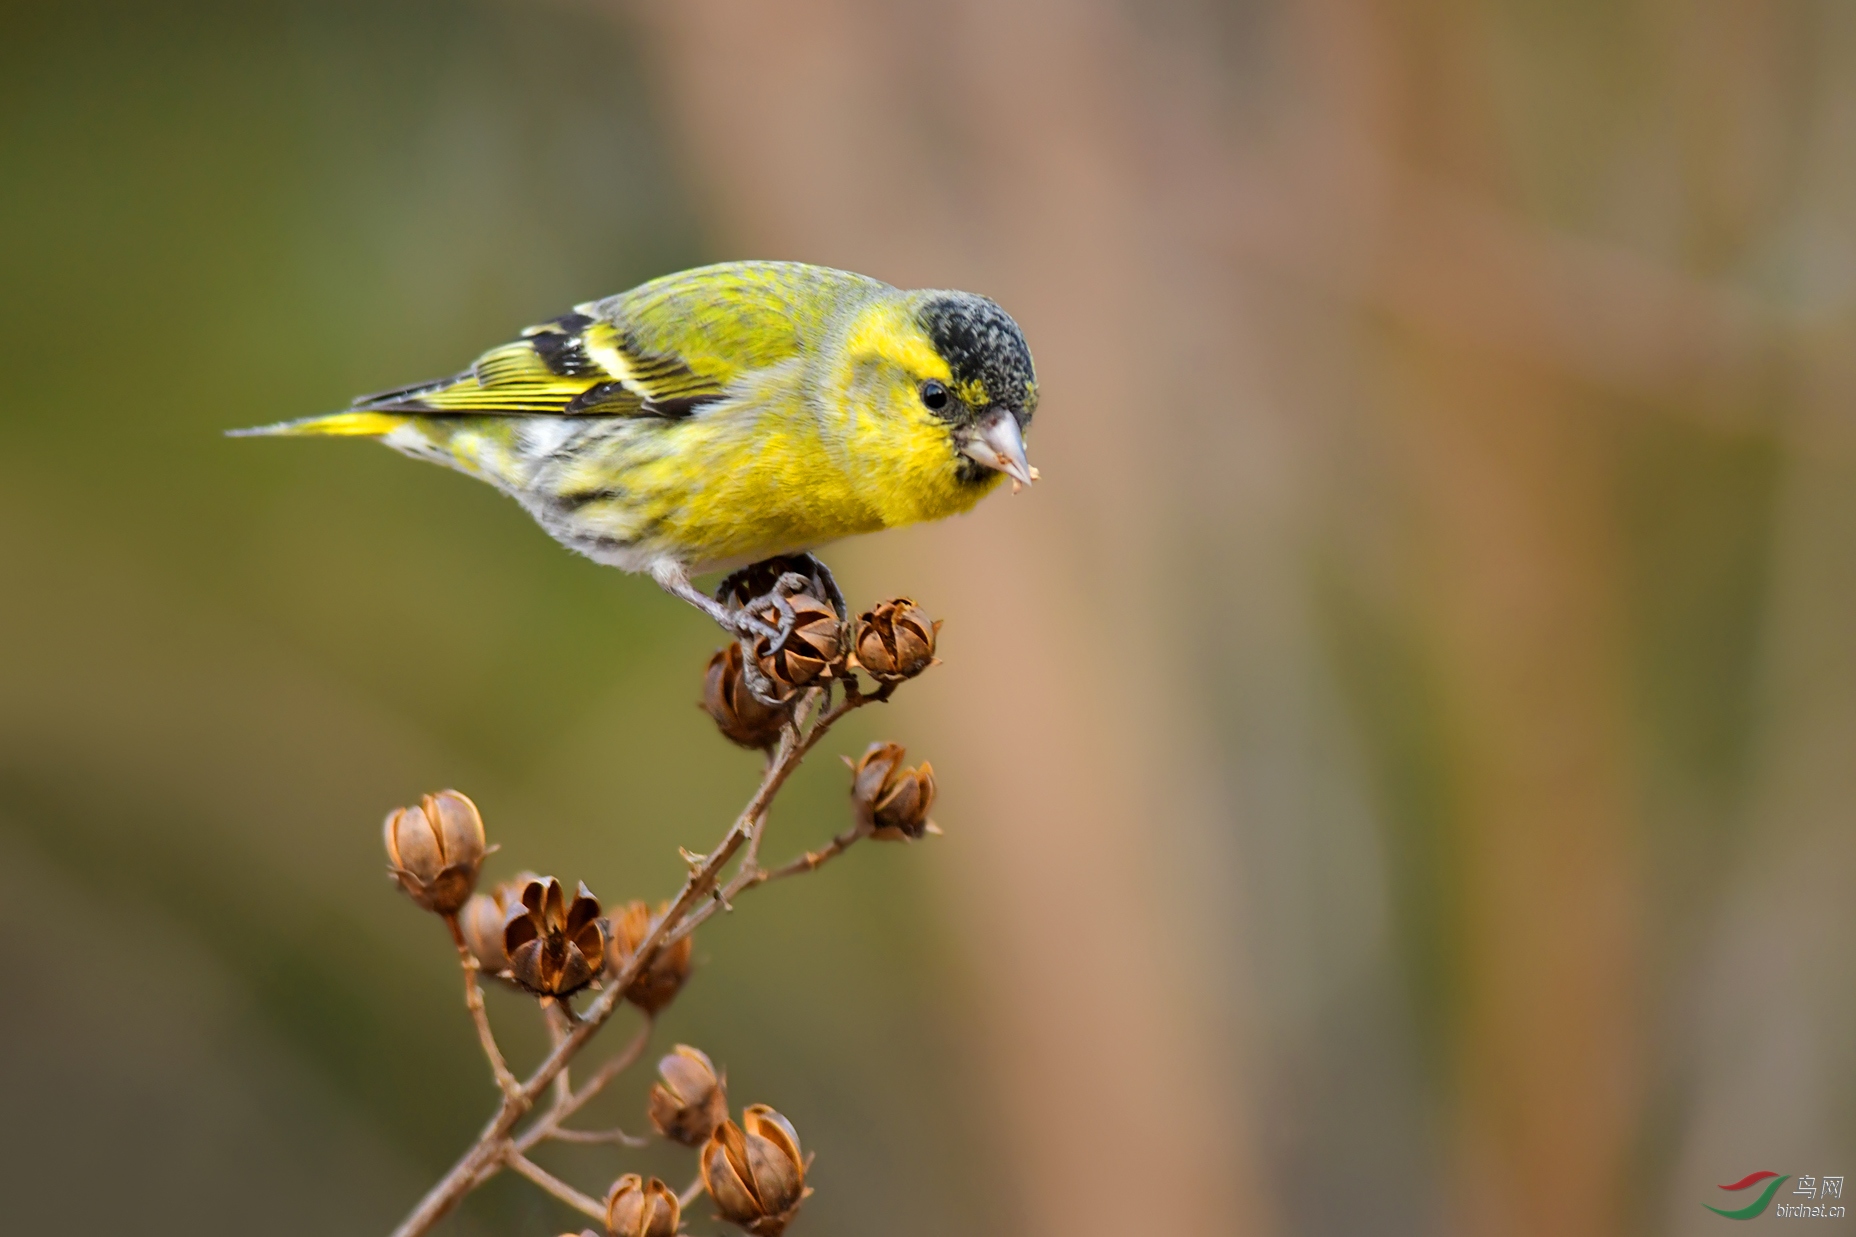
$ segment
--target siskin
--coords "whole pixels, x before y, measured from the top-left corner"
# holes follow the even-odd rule
[[[660,586],[741,634],[785,636],[743,609],[732,609],[692,587],[690,576],[798,555],[837,538],[963,513],[1008,476],[1015,490],[1038,476],[1025,459],[1024,438],[1039,398],[1031,354],[1018,324],[988,298],[957,291],[904,291],[858,274],[797,263],[737,261],[665,276],[524,331],[518,341],[490,350],[460,375],[359,398],[348,410],[233,433],[367,437],[488,482],[515,499],[559,542],[599,562],[651,576]],[[836,595],[823,565],[807,560]]]

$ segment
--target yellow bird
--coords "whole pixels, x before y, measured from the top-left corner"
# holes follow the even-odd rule
[[[463,374],[359,398],[348,411],[239,431],[234,434],[363,436],[489,482],[521,503],[557,541],[599,562],[643,573],[736,633],[784,639],[791,611],[778,629],[693,587],[691,576],[801,554],[837,538],[963,513],[1008,476],[1015,488],[1036,478],[1023,445],[1039,396],[1030,350],[1015,320],[990,299],[956,290],[903,291],[862,275],[800,263],[738,261],[668,275],[526,330],[518,340],[486,352]],[[823,565],[807,559],[839,606],[836,587]]]

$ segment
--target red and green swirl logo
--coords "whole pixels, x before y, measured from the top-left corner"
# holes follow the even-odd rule
[[[1737,1220],[1750,1220],[1764,1213],[1779,1189],[1789,1177],[1770,1171],[1760,1171],[1752,1173],[1733,1183],[1720,1185],[1721,1190],[1732,1192],[1746,1191],[1763,1182],[1765,1186],[1751,1202],[1737,1209],[1725,1209],[1706,1204],[1702,1204],[1709,1210],[1726,1218]]]

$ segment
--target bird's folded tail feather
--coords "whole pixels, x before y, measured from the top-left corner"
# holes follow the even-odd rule
[[[337,436],[382,437],[414,419],[409,415],[365,410],[358,410],[313,416],[261,426],[227,431],[229,437],[266,436]]]

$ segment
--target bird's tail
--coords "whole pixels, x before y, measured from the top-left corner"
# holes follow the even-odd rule
[[[306,417],[262,426],[226,431],[229,437],[266,436],[351,436],[381,438],[414,419],[409,415],[365,410],[354,410]]]

